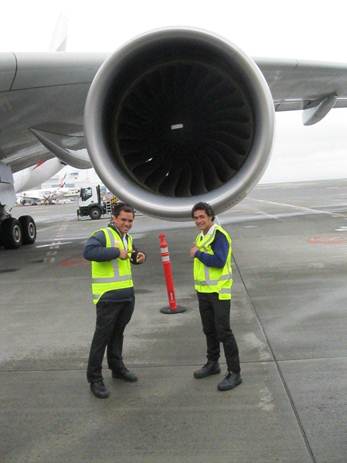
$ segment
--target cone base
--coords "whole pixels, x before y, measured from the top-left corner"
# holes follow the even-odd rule
[[[173,314],[185,312],[187,309],[188,308],[178,305],[177,305],[176,309],[171,309],[170,306],[166,306],[160,309],[160,312],[166,314]]]

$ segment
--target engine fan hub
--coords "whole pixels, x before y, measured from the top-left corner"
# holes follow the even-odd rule
[[[199,62],[166,63],[147,72],[133,83],[116,109],[114,116],[114,152],[125,167],[128,174],[140,186],[154,193],[174,197],[187,197],[208,192],[222,185],[229,180],[239,171],[251,148],[254,128],[254,119],[251,104],[241,85],[237,80],[218,69]]]

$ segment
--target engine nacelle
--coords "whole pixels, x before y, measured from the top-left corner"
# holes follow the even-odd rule
[[[176,220],[190,218],[192,205],[198,201],[207,201],[219,213],[241,200],[259,180],[268,162],[274,136],[274,108],[271,94],[265,79],[255,63],[235,46],[214,35],[199,30],[181,29],[166,29],[144,35],[129,43],[110,57],[100,68],[90,88],[85,109],[85,132],[88,150],[96,171],[107,187],[121,199],[149,215]]]

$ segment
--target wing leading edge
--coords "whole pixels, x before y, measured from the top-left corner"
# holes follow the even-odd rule
[[[342,108],[347,107],[347,64],[337,63],[330,63],[315,61],[307,61],[276,59],[256,58],[255,61],[263,74],[268,84],[272,94],[275,108],[276,111],[304,110],[303,118],[305,126],[317,122],[323,118],[331,108]]]

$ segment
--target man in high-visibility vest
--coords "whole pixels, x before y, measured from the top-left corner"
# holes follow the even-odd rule
[[[190,255],[194,258],[194,286],[197,293],[203,330],[206,337],[207,347],[207,363],[201,368],[194,372],[194,378],[199,379],[220,373],[220,367],[218,362],[220,355],[220,342],[223,346],[227,365],[227,373],[223,380],[218,384],[218,390],[223,391],[232,389],[241,383],[239,353],[237,344],[230,326],[230,309],[232,278],[232,242],[229,233],[222,227],[214,223],[215,214],[211,206],[207,203],[199,202],[192,209],[192,216],[197,227],[200,231],[190,251]]]
[[[134,209],[123,203],[118,203],[113,206],[111,223],[106,227],[97,231],[88,239],[84,251],[84,258],[91,261],[92,285],[92,292],[93,302],[96,306],[96,326],[90,350],[87,372],[87,377],[92,393],[99,398],[107,398],[110,394],[103,381],[102,370],[102,363],[106,348],[108,366],[114,378],[118,378],[131,382],[137,381],[136,375],[127,369],[123,362],[122,354],[123,346],[123,334],[126,326],[130,320],[134,309],[135,300],[131,268],[131,264],[142,264],[145,259],[145,254],[134,248],[132,238],[128,233],[134,223]]]

